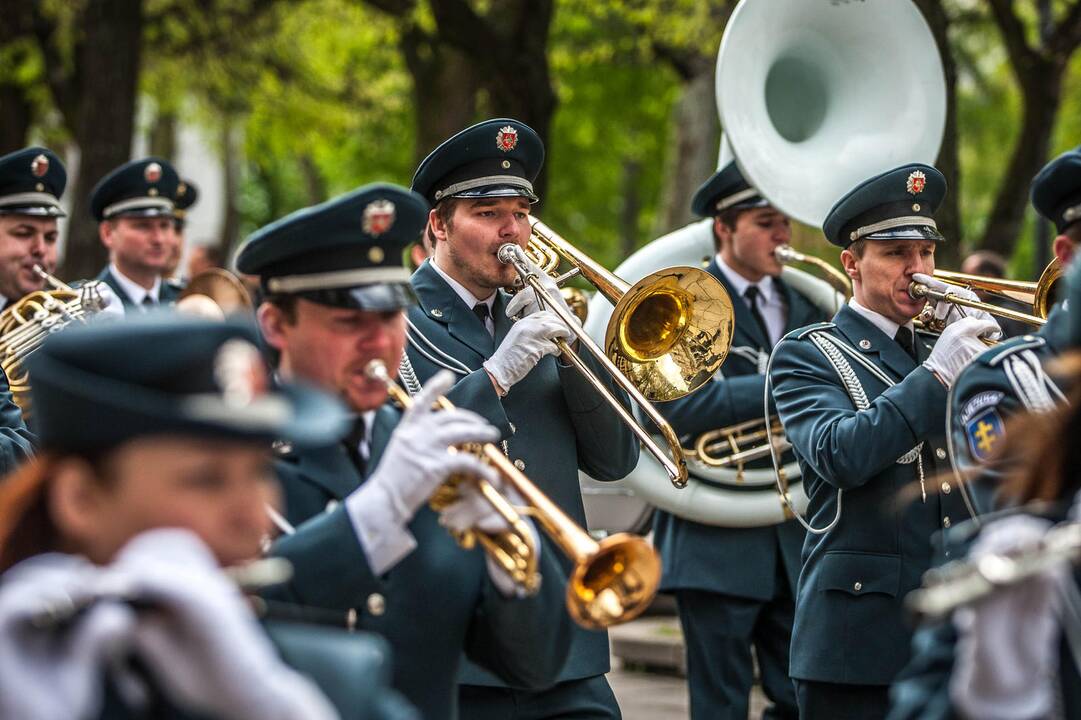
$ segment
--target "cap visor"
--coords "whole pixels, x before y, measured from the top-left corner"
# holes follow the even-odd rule
[[[338,288],[301,292],[297,295],[313,302],[328,306],[378,312],[402,309],[416,304],[417,300],[410,283],[387,283],[358,286],[347,288]]]
[[[7,215],[23,215],[35,217],[66,217],[66,214],[60,206],[56,205],[34,205],[32,206],[12,206],[0,207],[0,214]]]
[[[945,242],[945,237],[933,226],[902,226],[865,235],[862,239],[873,240],[929,240],[937,242]]]
[[[538,202],[539,198],[536,194],[525,188],[502,185],[496,185],[464,190],[454,194],[450,197],[474,199],[483,198],[523,197],[528,199],[532,203]]]

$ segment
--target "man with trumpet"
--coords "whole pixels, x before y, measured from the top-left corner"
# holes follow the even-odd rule
[[[764,690],[775,706],[767,717],[796,718],[796,699],[789,675],[789,646],[804,532],[794,519],[771,527],[729,528],[702,524],[658,510],[654,519],[655,541],[662,554],[664,573],[661,589],[675,593],[686,646],[691,716],[712,719],[724,708],[727,717],[746,718],[754,674],[751,647],[755,646]],[[782,267],[772,252],[791,241],[790,220],[749,185],[733,160],[707,180],[694,195],[691,209],[699,216],[712,218],[716,255],[707,267],[734,300],[735,326],[732,346],[720,377],[689,397],[659,407],[680,436],[696,437],[707,431],[761,417],[765,362],[777,340],[787,331],[826,319],[813,303],[780,279]]]
[[[1012,339],[981,354],[960,376],[952,392],[949,422],[952,438],[953,462],[961,469],[977,469],[995,456],[1004,439],[1006,418],[1017,412],[1046,412],[1063,400],[1065,389],[1046,371],[1045,364],[1060,355],[1066,347],[1072,308],[1060,304],[1053,308],[1044,325],[1038,332]],[[1055,225],[1057,233],[1052,242],[1052,252],[1062,268],[1068,267],[1081,241],[1081,147],[1062,154],[1051,161],[1033,178],[1030,201],[1037,212]]]
[[[422,161],[413,179],[413,189],[433,204],[426,229],[433,253],[411,278],[420,304],[409,310],[408,383],[427,380],[443,368],[455,373],[458,381],[448,395],[455,405],[476,411],[500,430],[504,450],[575,523],[586,524],[578,480],[579,467],[597,479],[616,480],[632,470],[638,458],[638,444],[615,412],[573,367],[556,358],[558,340],[573,340],[571,329],[528,288],[511,298],[501,289],[513,285],[518,273],[496,255],[500,247],[511,242],[525,249],[530,237],[529,212],[536,199],[532,184],[542,165],[545,150],[534,130],[513,119],[492,119],[465,129],[441,144]],[[540,693],[517,688],[473,665],[461,676],[460,697],[463,717],[524,720],[535,718],[619,718],[619,708],[604,676],[610,667],[607,633],[576,628],[569,657],[556,686]],[[557,285],[537,269],[548,290],[547,302],[563,304]],[[603,374],[598,376],[626,406],[628,398]]]
[[[393,375],[405,347],[405,308],[414,301],[402,251],[418,237],[426,222],[428,205],[421,197],[397,186],[378,183],[295,213],[255,232],[240,251],[236,265],[241,272],[258,276],[266,299],[257,312],[264,341],[279,354],[278,375],[284,379],[310,383],[339,396],[356,415],[353,431],[330,447],[302,450],[281,443],[276,466],[284,488],[285,512],[271,512],[284,534],[271,551],[293,561],[295,578],[282,592],[292,602],[341,611],[344,622],[384,635],[394,651],[394,685],[430,720],[458,718],[456,679],[463,654],[508,682],[523,687],[544,687],[555,681],[568,647],[570,621],[563,607],[561,570],[551,553],[540,554],[543,582],[536,594],[526,598],[503,571],[478,549],[462,550],[449,533],[477,528],[496,534],[507,525],[466,481],[459,489],[459,499],[437,512],[428,506],[431,495],[454,475],[471,476],[501,486],[494,472],[470,453],[454,451],[457,445],[496,441],[499,432],[468,410],[432,411],[433,401],[452,384],[444,374],[432,379],[418,395],[414,407],[401,414],[385,404],[387,385],[369,375],[369,363],[380,360]]]
[[[841,261],[853,284],[853,299],[829,322],[790,332],[773,351],[771,375],[777,409],[800,466],[809,501],[808,528],[796,604],[791,661],[801,718],[882,718],[888,710],[888,687],[908,658],[911,634],[902,617],[902,599],[932,563],[931,535],[968,515],[961,488],[927,486],[948,465],[944,433],[947,390],[963,366],[985,348],[979,338],[998,329],[989,317],[945,317],[948,324],[932,348],[930,336],[914,335],[912,321],[925,305],[907,292],[915,274],[933,272],[935,244],[944,240],[932,219],[946,192],[945,178],[933,167],[910,163],[863,181],[834,205],[823,223],[827,240],[842,248]]]

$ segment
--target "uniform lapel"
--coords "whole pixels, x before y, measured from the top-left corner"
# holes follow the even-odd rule
[[[379,408],[374,418],[370,444],[370,456],[367,463],[367,473],[369,476],[378,464],[394,429],[399,421],[400,413],[394,406],[388,403]]]
[[[331,445],[298,453],[298,471],[305,480],[321,487],[338,500],[342,500],[359,486],[361,480],[354,465],[349,459],[344,447],[340,442]]]
[[[714,275],[722,284],[729,295],[733,306],[735,329],[734,339],[736,343],[749,345],[756,349],[770,348],[771,344],[763,337],[758,324],[752,316],[745,300],[729,282],[719,267],[715,255],[707,267],[707,271]]]
[[[901,348],[899,344],[846,304],[835,316],[834,321],[838,329],[845,335],[851,346],[857,349],[877,365],[884,366],[893,372],[900,379],[908,375],[916,366],[914,360]]]
[[[785,333],[817,322],[821,316],[813,304],[793,289],[778,276],[774,281],[785,299],[786,315]]]
[[[493,339],[479,319],[446,282],[431,266],[429,262],[425,262],[412,276],[413,287],[423,312],[430,318],[444,325],[449,335],[466,347],[484,358],[489,357],[494,350]]]
[[[495,332],[494,341],[493,345],[497,347],[506,336],[512,326],[514,321],[510,318],[506,316],[506,308],[509,301],[507,293],[498,290],[497,296],[492,308]]]
[[[125,309],[134,307],[134,302],[121,287],[107,266],[99,274],[96,279],[103,282],[111,288],[115,294],[120,300]]]

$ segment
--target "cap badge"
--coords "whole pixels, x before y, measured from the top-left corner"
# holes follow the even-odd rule
[[[49,169],[49,158],[43,154],[39,154],[31,161],[31,171],[34,176],[40,178],[46,175]]]
[[[269,385],[266,370],[259,352],[255,346],[244,340],[234,338],[223,343],[217,353],[214,363],[214,377],[222,392],[223,398],[226,404],[235,407],[244,407],[268,391]]]
[[[177,197],[185,197],[187,190],[187,185],[183,182],[179,182],[177,189]]]
[[[512,150],[516,147],[518,140],[518,132],[513,126],[504,126],[498,131],[496,139],[498,148],[504,152],[508,152]]]
[[[388,231],[394,224],[396,213],[394,204],[387,200],[378,200],[368,204],[364,209],[362,229],[366,234],[377,237]]]
[[[158,182],[162,176],[162,170],[161,165],[155,162],[147,165],[144,171],[144,177],[147,182],[152,183]]]
[[[917,170],[912,172],[908,175],[906,187],[908,192],[911,194],[916,195],[920,193],[924,190],[926,183],[926,175],[921,171]]]

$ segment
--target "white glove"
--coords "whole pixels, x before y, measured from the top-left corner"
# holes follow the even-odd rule
[[[996,331],[986,335],[990,338],[997,340],[1002,338],[1002,333],[994,316],[984,310],[967,307],[962,307],[948,302],[943,301],[934,303],[934,316],[937,321],[941,321],[948,325],[964,317],[972,317],[991,321],[995,323]],[[932,276],[920,273],[913,273],[913,280],[927,286],[931,289],[936,291],[950,294],[968,300],[982,302],[978,295],[969,288],[948,283]]]
[[[464,484],[459,487],[459,499],[444,509],[440,514],[440,524],[452,531],[460,533],[472,529],[476,529],[487,534],[494,534],[510,529],[509,523],[484,497],[474,484]],[[523,588],[515,584],[508,573],[485,552],[488,575],[496,587],[505,597],[517,596],[521,597],[526,594]],[[498,480],[492,485],[513,505],[520,508],[523,504],[522,499],[513,488]],[[532,521],[527,517],[522,517],[528,527],[539,559],[541,548],[540,538]]]
[[[515,294],[508,304],[506,310],[507,317],[513,318],[519,316],[524,317],[549,309],[544,301],[538,301],[535,290],[527,286]],[[546,294],[551,301],[567,310],[571,317],[575,316],[563,297],[561,290],[552,277],[526,256],[526,263],[539,280]]]
[[[950,696],[962,717],[985,720],[1048,717],[1055,702],[1060,633],[1059,611],[1061,583],[1072,581],[1065,564],[1010,586],[999,588],[986,598],[955,612],[953,621],[959,633],[956,664],[950,684]],[[1039,540],[1051,526],[1050,522],[1027,516],[1015,516],[991,523],[981,532],[969,555],[972,560],[991,554],[998,555]]]
[[[335,709],[312,682],[284,664],[235,585],[223,574],[209,549],[190,531],[178,529],[156,529],[137,536],[122,549],[110,569],[128,582],[132,596],[148,602],[153,608],[138,614],[133,643],[139,657],[144,660],[171,700],[191,709],[228,719],[265,718],[277,720],[308,719],[330,720],[339,717]]]
[[[935,344],[929,357],[923,363],[924,367],[937,374],[947,387],[951,387],[964,367],[987,348],[978,338],[997,329],[997,324],[992,321],[969,317],[959,319],[946,327]]]
[[[556,339],[570,340],[574,337],[571,329],[557,315],[550,311],[541,311],[532,314],[514,323],[499,346],[483,366],[504,392],[524,378],[543,357],[559,353]]]
[[[382,574],[395,565],[417,545],[407,526],[415,513],[452,474],[461,473],[495,480],[495,472],[469,453],[450,453],[451,446],[467,443],[496,442],[500,432],[475,413],[463,409],[445,410],[433,408],[435,399],[453,387],[455,377],[448,371],[442,371],[432,377],[413,399],[413,405],[405,411],[388,444],[379,465],[368,479],[345,499],[345,507],[371,567],[376,574]]]

